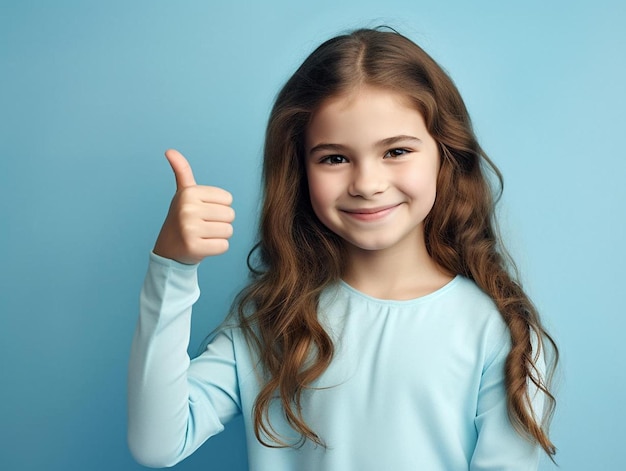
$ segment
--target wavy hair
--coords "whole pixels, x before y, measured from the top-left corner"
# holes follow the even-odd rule
[[[515,266],[501,244],[494,215],[495,197],[485,170],[491,170],[502,190],[501,174],[478,144],[467,109],[454,83],[436,62],[411,40],[392,30],[361,29],[323,42],[301,65],[278,94],[268,122],[264,151],[263,180],[264,191],[259,240],[248,259],[252,277],[251,283],[239,295],[235,314],[246,338],[259,355],[263,384],[254,406],[254,427],[257,440],[269,447],[297,446],[309,440],[324,447],[324,441],[307,425],[302,412],[302,395],[327,368],[333,357],[333,342],[318,320],[317,311],[320,292],[340,279],[346,262],[341,239],[318,220],[311,207],[304,163],[305,132],[312,115],[324,100],[364,85],[384,88],[407,96],[423,116],[428,131],[438,144],[441,161],[435,204],[424,223],[426,247],[433,260],[450,272],[470,278],[492,298],[509,329],[512,345],[505,367],[505,379],[510,421],[519,433],[537,443],[552,457],[557,451],[547,435],[556,400],[550,392],[551,377],[558,359],[558,348],[542,325],[536,309],[517,281]],[[296,443],[287,443],[271,424],[269,417],[270,403],[279,400],[286,419],[301,439]],[[533,408],[533,390],[546,398],[542,418],[537,417]],[[546,371],[540,365],[549,350],[553,355]]]

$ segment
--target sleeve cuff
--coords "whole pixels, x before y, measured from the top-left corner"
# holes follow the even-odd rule
[[[150,262],[169,268],[186,271],[194,271],[198,269],[199,264],[184,264],[175,260],[163,257],[154,253],[155,252],[150,252]]]

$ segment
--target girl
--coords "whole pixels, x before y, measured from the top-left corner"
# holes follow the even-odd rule
[[[464,103],[450,78],[423,50],[397,32],[360,30],[326,41],[308,57],[279,93],[269,120],[264,155],[264,196],[257,255],[250,285],[239,295],[229,322],[215,333],[203,353],[191,362],[186,354],[192,305],[198,297],[196,266],[203,258],[227,251],[234,215],[229,194],[220,188],[197,186],[187,160],[175,150],[165,153],[176,176],[177,191],[154,249],[142,293],[140,317],[132,349],[129,379],[129,445],[136,459],[149,466],[170,466],[185,458],[236,415],[244,414],[250,470],[536,470],[540,447],[551,457],[556,451],[546,432],[555,401],[548,388],[552,366],[545,368],[546,347],[558,352],[521,287],[512,278],[495,230],[493,197],[484,172],[485,166],[500,175],[476,141]]]

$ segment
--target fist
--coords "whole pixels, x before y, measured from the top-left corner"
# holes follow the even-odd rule
[[[228,239],[232,236],[233,230],[232,224],[235,214],[231,206],[232,200],[231,194],[221,188],[197,185],[190,165],[183,155],[171,149],[164,153],[175,175],[177,189],[153,250],[155,254],[186,264],[198,263],[208,256],[218,255],[227,251],[229,246]]]

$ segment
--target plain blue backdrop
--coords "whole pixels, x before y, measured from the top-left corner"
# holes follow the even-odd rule
[[[521,269],[523,281],[562,350],[558,411],[552,428],[562,470],[626,470],[623,447],[626,442],[626,367],[624,288],[626,175],[624,140],[626,125],[626,3],[603,1],[518,2],[389,0],[225,2],[195,1],[1,1],[0,6],[0,369],[0,470],[138,470],[126,447],[126,376],[129,348],[137,316],[138,295],[151,249],[176,185],[162,151],[175,146],[190,159],[200,183],[222,186],[233,193],[237,217],[231,251],[201,265],[202,296],[195,309],[190,351],[195,352],[204,336],[219,322],[246,276],[245,257],[255,235],[261,153],[265,122],[276,92],[297,65],[322,40],[353,27],[390,24],[419,43],[449,71],[465,97],[482,144],[504,173],[506,191],[499,210],[506,240]],[[244,470],[247,464],[240,419],[176,469]],[[557,469],[544,460],[542,470]],[[397,437],[409,447],[411,437]]]

